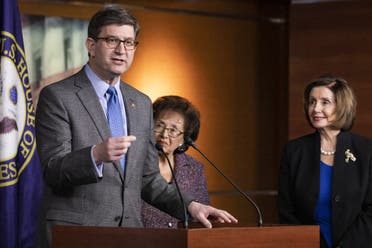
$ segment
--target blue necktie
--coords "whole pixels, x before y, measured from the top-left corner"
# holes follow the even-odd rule
[[[106,93],[109,94],[109,97],[107,105],[107,117],[108,121],[111,131],[113,137],[124,136],[125,134],[124,129],[124,125],[122,117],[122,113],[120,108],[120,104],[118,98],[117,92],[115,88],[112,86],[110,87],[109,87]],[[124,172],[125,166],[125,154],[121,160],[120,159],[121,166]]]

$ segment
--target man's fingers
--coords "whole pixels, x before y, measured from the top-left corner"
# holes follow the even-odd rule
[[[136,140],[136,137],[132,135],[130,135],[128,136],[112,137],[110,138],[113,140],[117,142],[132,142]]]
[[[115,153],[126,153],[132,142],[136,140],[136,137],[134,136],[122,136],[120,137],[112,137],[108,139],[110,139],[108,147],[110,151],[110,149],[112,149],[116,150]]]
[[[128,135],[130,136],[125,136],[127,140],[127,141],[132,142],[136,140],[136,137],[132,135]]]

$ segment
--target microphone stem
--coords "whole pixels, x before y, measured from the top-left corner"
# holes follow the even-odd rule
[[[162,148],[161,150],[162,154],[163,154],[167,161],[170,168],[173,180],[174,180],[177,191],[179,194],[180,199],[183,207],[184,215],[184,228],[187,229],[188,229],[188,216],[186,206],[183,199],[181,192],[179,188],[179,186],[175,176],[174,171],[171,165],[171,163],[168,157],[163,150]]]
[[[249,201],[254,207],[256,210],[258,214],[258,226],[261,227],[262,227],[263,223],[261,210],[259,208],[255,202],[244,192],[231,180],[226,176],[224,174],[213,162],[209,160],[207,156],[199,149],[197,147],[195,144],[189,144],[202,155],[225,179],[241,194],[243,195],[245,199]]]

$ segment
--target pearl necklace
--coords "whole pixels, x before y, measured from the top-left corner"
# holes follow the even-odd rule
[[[321,154],[326,156],[330,156],[335,154],[336,150],[330,151],[326,151],[321,148],[320,147],[320,152]]]

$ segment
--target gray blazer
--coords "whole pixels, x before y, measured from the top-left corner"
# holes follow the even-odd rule
[[[36,126],[38,150],[42,165],[46,184],[43,203],[44,217],[50,229],[50,223],[98,226],[114,226],[141,227],[141,198],[178,218],[183,219],[183,209],[176,191],[174,187],[167,184],[160,174],[158,167],[158,156],[154,144],[152,129],[153,124],[151,100],[147,96],[125,83],[121,83],[121,91],[124,98],[128,128],[128,134],[133,135],[137,138],[128,150],[127,157],[126,171],[124,173],[117,162],[104,164],[103,173],[103,179],[98,177],[91,158],[91,149],[93,145],[100,143],[111,135],[107,121],[97,96],[85,72],[81,71],[70,77],[46,87],[41,91],[36,116]],[[189,204],[192,198],[184,194],[185,203]]]

